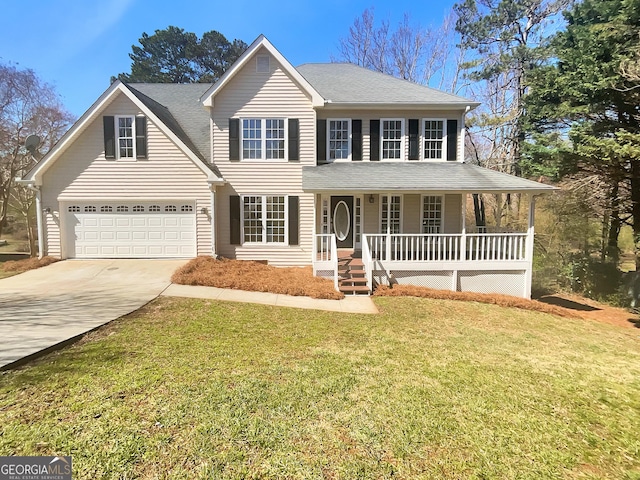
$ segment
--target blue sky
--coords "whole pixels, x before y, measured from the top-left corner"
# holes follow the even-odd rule
[[[387,19],[393,25],[399,22],[405,12],[410,14],[412,21],[423,26],[439,25],[453,4],[454,0],[427,0],[418,2],[406,0],[383,1],[369,0],[317,0],[313,1],[185,0],[180,1],[150,0],[25,0],[2,2],[3,27],[0,31],[0,62],[16,64],[20,67],[33,69],[42,79],[55,87],[67,109],[77,116],[81,115],[109,85],[110,76],[129,71],[131,62],[128,55],[144,31],[150,34],[171,24],[199,35],[207,31],[217,30],[230,39],[239,38],[249,44],[262,32],[283,54],[294,65],[311,62],[327,62],[337,54],[339,39],[347,35],[349,28],[364,9],[373,7],[376,19]]]

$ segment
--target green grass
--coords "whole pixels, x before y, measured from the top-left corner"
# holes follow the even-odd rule
[[[639,331],[482,304],[411,298],[376,298],[381,315],[350,315],[241,304],[164,298],[102,330],[91,339],[47,358],[36,365],[0,376],[0,455],[73,455],[74,478],[168,478],[407,479],[420,478],[453,479],[640,478],[640,344]]]

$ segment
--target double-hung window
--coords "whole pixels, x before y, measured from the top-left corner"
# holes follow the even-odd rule
[[[347,119],[331,119],[326,123],[328,124],[327,147],[328,159],[329,161],[340,160],[346,160],[350,158],[351,146],[351,122]]]
[[[104,150],[105,159],[114,159],[131,160],[147,158],[147,120],[145,116],[122,115],[120,116],[103,116]]]
[[[242,196],[243,210],[242,224],[243,226],[243,238],[245,243],[280,243],[284,244],[287,241],[286,236],[287,229],[286,220],[286,196]]]
[[[381,233],[399,234],[401,231],[401,196],[397,195],[389,196],[383,194],[381,204]]]
[[[253,118],[246,118],[242,120],[242,136],[241,140],[242,150],[242,159],[270,159],[285,160],[286,142],[285,122],[284,119],[270,118],[265,119]]]
[[[394,159],[401,159],[403,155],[404,145],[403,140],[404,120],[400,119],[381,119],[381,139],[382,143],[381,154],[383,160]]]
[[[423,122],[423,158],[426,160],[442,160],[446,158],[445,151],[446,123],[445,119],[425,119]]]
[[[422,215],[422,233],[429,234],[437,234],[442,233],[442,227],[443,207],[442,196],[423,196]]]

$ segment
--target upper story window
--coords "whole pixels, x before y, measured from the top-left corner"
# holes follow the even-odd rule
[[[105,159],[122,159],[129,160],[147,158],[147,119],[143,116],[124,115],[122,116],[103,116]]]
[[[338,160],[349,159],[351,148],[350,142],[351,140],[351,122],[347,119],[334,119],[327,122],[328,133],[327,138],[327,152],[329,161]]]
[[[441,160],[445,159],[445,148],[446,122],[442,119],[425,119],[423,122],[423,158],[426,160],[434,159]]]
[[[381,122],[381,138],[382,142],[381,155],[383,160],[392,159],[401,159],[403,156],[404,120],[400,119],[383,119]]]
[[[242,120],[241,145],[242,143],[242,159],[285,159],[285,140],[286,136],[284,119],[268,119],[246,118]]]
[[[118,158],[134,158],[135,154],[134,145],[134,116],[127,116],[125,117],[116,117],[117,123],[117,132]]]

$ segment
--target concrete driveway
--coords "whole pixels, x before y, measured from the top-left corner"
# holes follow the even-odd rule
[[[137,260],[67,260],[11,277],[0,280],[0,368],[82,334],[139,308],[156,297],[170,285],[171,274],[187,260]]]

